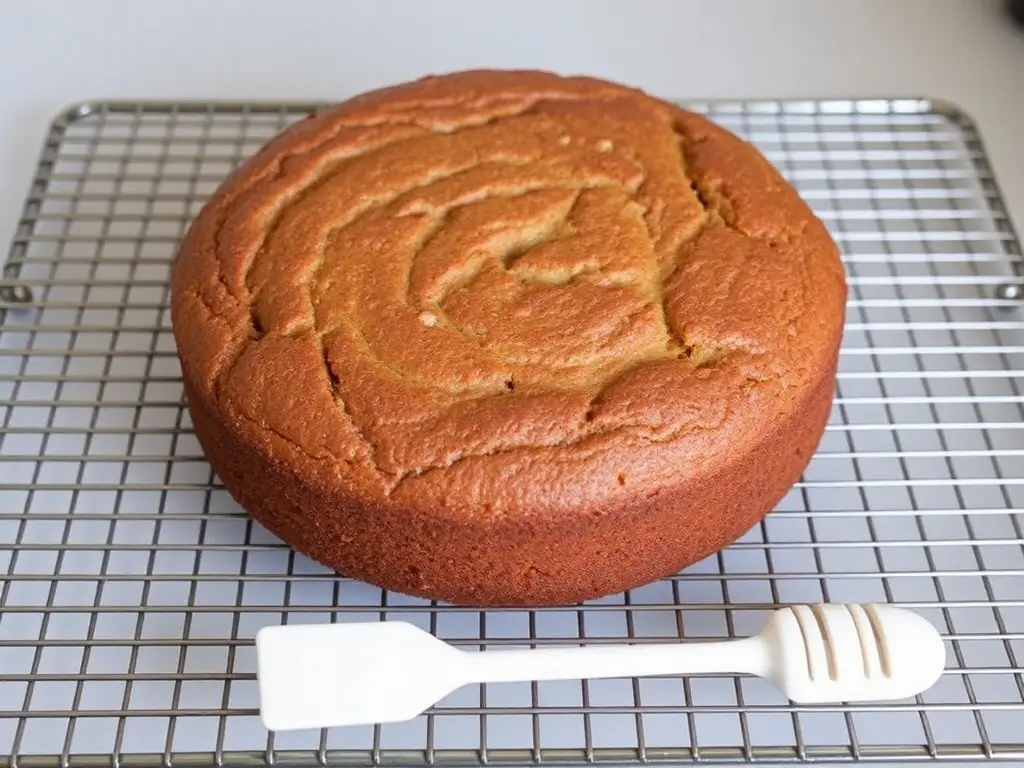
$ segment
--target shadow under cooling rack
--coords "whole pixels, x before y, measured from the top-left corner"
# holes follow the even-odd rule
[[[809,469],[773,514],[735,545],[670,579],[584,605],[531,611],[458,609],[386,592],[336,576],[292,552],[243,514],[214,477],[196,442],[184,403],[167,307],[167,279],[177,241],[200,205],[237,163],[317,104],[95,103],[71,109],[55,122],[46,139],[0,288],[0,750],[19,765],[313,765],[535,764],[1024,758],[1024,536],[1019,512],[1024,502],[1024,328],[1019,301],[1020,251],[973,124],[949,106],[914,99],[693,104],[758,145],[781,169],[831,229],[844,254],[852,288],[832,422]],[[716,639],[753,634],[779,604],[825,600],[886,601],[914,607],[944,633],[948,670],[933,689],[913,700],[884,705],[797,707],[761,680],[720,676],[478,686],[461,689],[418,720],[389,726],[269,735],[258,723],[252,636],[267,623],[403,618],[459,645],[481,647]]]

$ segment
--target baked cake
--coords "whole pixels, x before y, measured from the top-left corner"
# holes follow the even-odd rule
[[[830,412],[847,289],[838,251],[822,223],[756,149],[699,115],[614,83],[538,72],[476,71],[433,77],[361,95],[294,124],[230,176],[198,215],[180,248],[172,278],[173,326],[195,432],[221,481],[248,512],[295,549],[345,574],[395,591],[471,605],[566,604],[644,584],[700,560],[744,534],[780,500],[810,461]]]

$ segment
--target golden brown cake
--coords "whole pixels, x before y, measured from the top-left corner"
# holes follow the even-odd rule
[[[172,280],[173,325],[195,431],[219,477],[244,509],[297,550],[348,575],[400,592],[475,605],[568,603],[633,587],[675,572],[735,540],[763,517],[796,481],[815,449],[829,414],[847,290],[836,246],[806,205],[757,150],[704,118],[615,83],[536,72],[477,71],[434,77],[362,95],[291,126],[230,177],[203,208],[180,248]]]

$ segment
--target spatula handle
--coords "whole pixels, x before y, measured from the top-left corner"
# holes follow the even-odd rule
[[[745,673],[763,675],[770,669],[770,661],[768,645],[757,636],[734,641],[578,647],[500,651],[465,652],[464,668],[468,683],[539,681],[652,676],[671,676],[707,673]]]

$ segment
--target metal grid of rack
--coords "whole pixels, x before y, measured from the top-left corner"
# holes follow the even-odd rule
[[[956,110],[920,100],[874,101],[718,103],[692,105],[757,143],[797,186],[833,231],[845,254],[852,290],[834,416],[814,462],[777,511],[734,546],[670,579],[586,605],[533,611],[456,609],[391,593],[338,577],[293,553],[245,516],[214,477],[190,429],[169,324],[166,282],[176,243],[191,216],[233,165],[314,104],[98,103],[73,108],[52,124],[0,288],[0,752],[12,765],[131,764],[171,765],[544,763],[1004,757],[1024,760],[1024,536],[1019,509],[1024,501],[1024,321],[1018,301],[1020,252],[973,125]],[[770,610],[783,602],[877,599],[912,606],[934,622],[947,639],[948,669],[935,688],[913,701],[882,705],[797,707],[756,678],[707,677],[479,686],[461,689],[418,720],[392,726],[267,735],[257,720],[252,635],[265,624],[400,618],[421,624],[444,639],[472,647],[720,638],[756,633]]]

